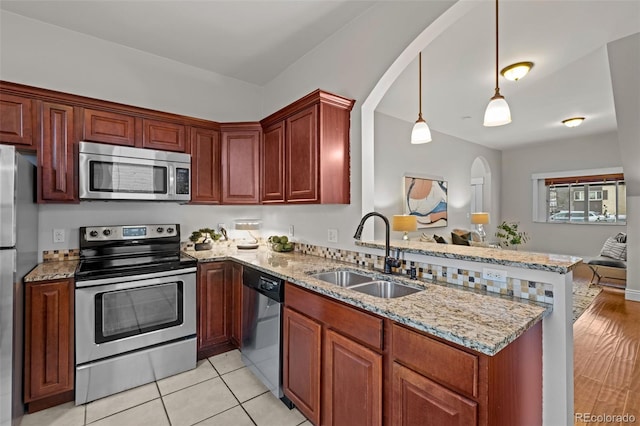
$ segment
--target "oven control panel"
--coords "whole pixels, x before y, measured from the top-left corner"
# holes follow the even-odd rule
[[[86,241],[103,241],[126,240],[135,239],[137,240],[179,236],[179,225],[175,224],[159,224],[157,225],[124,225],[112,226],[84,227],[84,237]]]

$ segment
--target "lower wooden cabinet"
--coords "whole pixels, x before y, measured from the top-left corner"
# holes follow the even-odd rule
[[[378,425],[382,424],[382,380],[383,376],[382,361],[382,355],[332,330],[326,330],[325,334],[323,355],[324,373],[323,424],[359,426]]]
[[[219,350],[229,344],[231,337],[231,292],[230,269],[227,262],[212,262],[198,264],[197,289],[197,346],[198,359],[206,358],[227,349]]]
[[[73,400],[74,396],[74,286],[73,280],[66,279],[61,280],[27,283],[25,287],[25,355],[24,400],[29,412],[37,411],[54,405]]]
[[[288,284],[285,288],[285,304],[283,319],[283,386],[285,395],[291,399],[299,410],[315,425],[382,425],[383,389],[383,355],[372,348],[377,346],[376,339],[370,338],[370,333],[376,334],[376,324],[381,324],[381,320],[374,316]],[[366,324],[367,332],[361,333],[361,324]],[[371,347],[360,342],[371,341]],[[377,341],[381,338],[378,328]]]
[[[321,344],[322,328],[321,324],[285,306],[283,310],[283,385],[284,393],[311,422],[316,425],[320,424],[320,400]]]
[[[314,425],[460,426],[529,425],[542,425],[542,323],[538,323],[494,356],[488,356],[370,313],[287,282],[285,289],[285,305],[283,317],[283,392]]]
[[[239,348],[242,341],[242,320],[243,298],[243,265],[231,261],[231,299],[232,316],[231,339],[231,343]]]
[[[393,387],[392,394],[393,418],[392,425],[397,426],[472,426],[477,425],[477,403],[458,394],[399,364],[393,362]]]

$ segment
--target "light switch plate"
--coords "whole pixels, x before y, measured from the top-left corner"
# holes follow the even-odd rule
[[[54,229],[53,232],[53,242],[56,243],[64,243],[65,241],[65,230],[63,229]]]
[[[288,233],[290,237],[293,237],[294,235],[294,225],[289,225],[289,228]]]
[[[334,228],[329,228],[328,231],[328,242],[337,243],[338,241],[338,230]]]

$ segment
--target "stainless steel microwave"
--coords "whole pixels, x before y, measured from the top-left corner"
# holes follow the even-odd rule
[[[81,200],[124,200],[169,201],[186,202],[190,201],[191,156],[187,154],[96,143],[81,141],[79,145],[79,195]]]

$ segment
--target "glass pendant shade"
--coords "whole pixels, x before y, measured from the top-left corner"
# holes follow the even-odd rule
[[[429,128],[426,122],[422,116],[422,59],[421,61],[422,51],[419,54],[419,114],[418,119],[414,125],[411,135],[411,144],[422,144],[427,143],[432,141],[431,133]]]
[[[492,97],[485,111],[484,120],[484,126],[489,127],[505,125],[511,122],[511,116],[509,107],[504,97],[497,92],[495,96]]]
[[[432,139],[430,130],[425,120],[420,115],[414,126],[411,135],[411,144],[421,144],[431,142]]]
[[[495,92],[488,105],[485,111],[483,126],[490,127],[505,125],[511,122],[511,116],[509,107],[506,101],[500,92],[498,77],[499,51],[499,13],[498,0],[495,3],[496,27],[496,41],[495,56],[496,60],[495,65]]]

